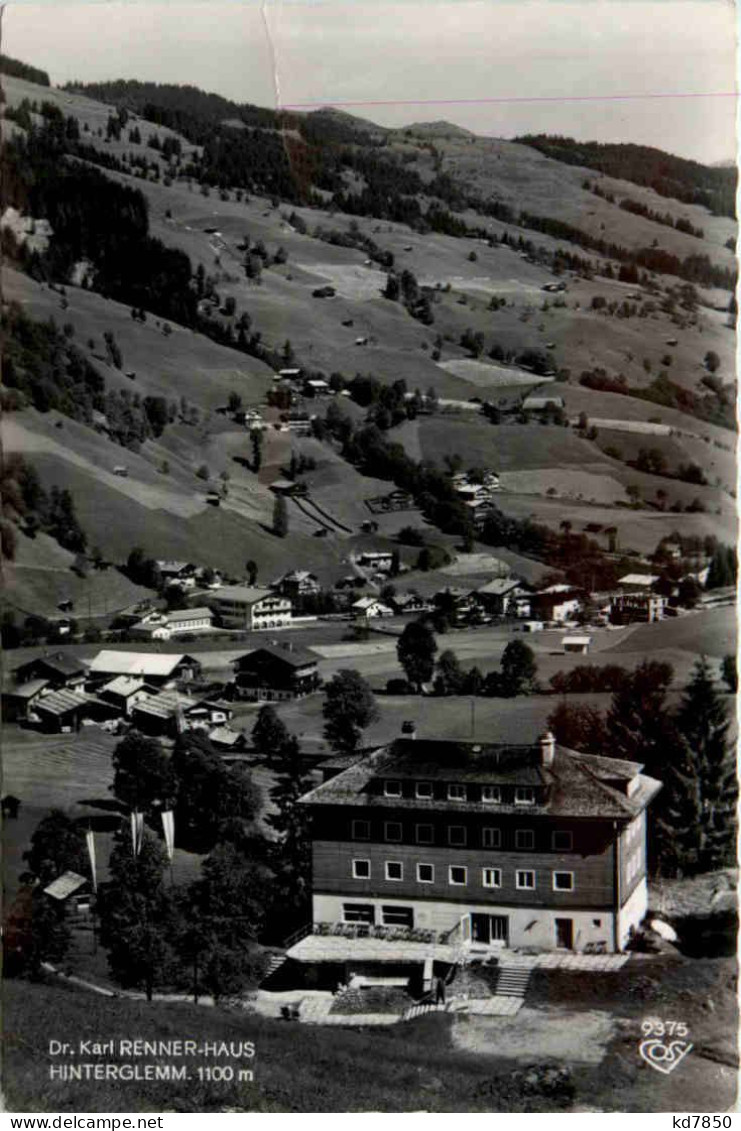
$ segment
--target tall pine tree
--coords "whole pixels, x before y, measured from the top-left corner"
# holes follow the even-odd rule
[[[267,818],[268,823],[278,836],[275,854],[276,881],[281,893],[283,906],[289,906],[301,922],[305,917],[309,907],[311,874],[311,850],[308,809],[300,803],[300,798],[312,788],[313,782],[304,766],[296,736],[290,736],[275,753],[272,764],[276,780],[269,796],[277,810]]]
[[[734,864],[736,855],[736,823],[737,783],[733,745],[728,740],[729,720],[726,706],[716,689],[707,660],[703,657],[696,665],[676,715],[676,727],[681,740],[680,755],[667,769],[665,780],[666,800],[658,819],[665,828],[665,838],[673,845],[675,869],[685,873],[705,872]]]

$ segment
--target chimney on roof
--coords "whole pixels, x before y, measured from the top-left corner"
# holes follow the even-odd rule
[[[405,739],[412,740],[416,739],[417,735],[416,724],[414,721],[408,720],[402,723],[401,732],[402,735]]]
[[[538,740],[540,748],[541,765],[547,768],[552,766],[555,754],[555,737],[551,731],[547,731],[540,735]]]

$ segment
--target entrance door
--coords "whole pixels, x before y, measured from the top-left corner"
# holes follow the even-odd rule
[[[556,934],[556,948],[569,950],[573,949],[573,920],[558,918],[555,920]]]
[[[508,940],[508,916],[491,915],[480,913],[471,913],[471,933],[472,941],[486,945],[495,944],[506,945]]]

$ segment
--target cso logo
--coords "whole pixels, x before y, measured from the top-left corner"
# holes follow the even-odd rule
[[[647,1018],[642,1023],[641,1028],[644,1039],[639,1043],[639,1054],[652,1068],[666,1075],[674,1071],[694,1047],[686,1038],[689,1031],[686,1023],[675,1021],[664,1021],[658,1018]]]

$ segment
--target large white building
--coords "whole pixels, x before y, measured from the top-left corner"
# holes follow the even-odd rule
[[[209,596],[210,607],[217,615],[225,627],[240,628],[255,631],[287,627],[292,624],[292,605],[288,598],[270,589],[238,585],[223,587]]]

